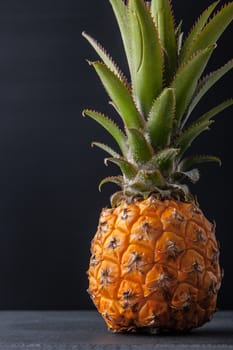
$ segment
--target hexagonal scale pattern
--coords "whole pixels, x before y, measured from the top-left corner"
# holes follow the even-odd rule
[[[110,209],[103,209],[100,218],[97,232],[92,242],[90,266],[88,271],[89,281],[89,293],[98,310],[102,315],[109,328],[117,332],[143,329],[151,331],[163,329],[185,330],[200,326],[209,320],[214,312],[216,307],[217,294],[221,283],[221,272],[219,264],[219,250],[215,235],[215,226],[208,221],[195,203],[186,203],[169,200],[163,201],[150,197],[151,198],[130,204],[123,202],[116,208]]]

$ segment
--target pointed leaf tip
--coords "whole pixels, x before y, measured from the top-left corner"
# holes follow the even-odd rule
[[[190,47],[196,39],[206,24],[210,16],[219,3],[221,1],[219,0],[217,1],[216,1],[207,8],[200,16],[192,28],[189,34],[185,40],[183,46],[181,50],[181,62],[184,62],[188,57],[188,51]]]
[[[122,73],[117,65],[112,58],[107,52],[105,48],[95,39],[85,32],[82,33],[83,36],[89,43],[94,49],[100,58],[108,68],[116,74],[119,78],[121,80],[127,84],[128,84],[127,80]]]
[[[110,176],[112,177],[107,177],[102,180],[99,184],[99,188],[98,186],[99,192],[101,192],[102,186],[107,183],[113,183],[120,187],[124,186],[123,185],[123,177],[121,176]]]
[[[137,173],[137,168],[131,163],[127,161],[123,158],[119,158],[111,157],[112,158],[107,158],[104,160],[106,165],[110,162],[118,166],[120,169],[122,173],[127,179],[131,179],[135,177]]]
[[[199,50],[201,50],[217,41],[231,22],[233,19],[233,2],[229,2],[228,4],[224,5],[223,6],[213,17],[205,26],[196,38],[192,43],[184,58],[188,59],[191,55]]]
[[[113,157],[118,158],[120,157],[120,153],[119,155],[117,152],[107,145],[99,142],[95,142],[95,141],[91,143],[91,147],[95,147],[94,146],[99,148],[103,150]]]
[[[102,126],[114,139],[117,143],[122,153],[125,155],[127,151],[126,148],[126,138],[124,134],[121,130],[110,118],[99,112],[92,110],[86,109],[83,111],[85,116],[88,116],[94,120]]]
[[[209,155],[196,155],[194,156],[190,156],[183,159],[180,163],[178,167],[179,170],[182,171],[186,171],[190,169],[190,168],[199,164],[210,162],[215,162],[219,164],[220,167],[221,165],[221,159],[215,156]]]
[[[215,116],[227,108],[233,105],[233,98],[232,98],[225,101],[213,108],[209,111],[202,115],[202,116],[196,121],[200,123],[202,122],[209,121]]]
[[[86,59],[86,63],[87,62],[89,66],[92,66],[94,62],[90,60]]]

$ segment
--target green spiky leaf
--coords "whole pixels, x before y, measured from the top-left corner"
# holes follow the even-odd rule
[[[171,167],[174,161],[180,150],[176,148],[166,148],[161,151],[155,154],[155,155],[148,164],[149,167],[151,163],[153,167],[157,167],[160,171],[165,172],[167,172]]]
[[[200,164],[208,162],[215,162],[221,165],[221,161],[218,157],[210,155],[198,155],[194,156],[190,156],[183,159],[179,165],[179,167],[178,167],[180,171],[186,171],[192,167],[198,165],[196,164]]]
[[[139,128],[143,126],[143,121],[135,105],[130,92],[125,84],[104,64],[100,62],[93,62],[92,64],[100,78],[108,94],[112,100],[120,114],[121,117],[125,125],[129,128]]]
[[[161,151],[152,158],[151,162],[148,163],[148,167],[150,164],[154,165],[150,168],[158,168],[165,177],[168,177],[171,172],[172,171],[175,159],[179,152],[179,150],[177,149],[168,148]]]
[[[110,162],[116,165],[120,168],[123,175],[128,179],[132,179],[136,176],[138,171],[136,167],[131,163],[127,161],[123,158],[119,158],[111,157],[112,158],[107,158],[105,159],[105,163],[106,165],[109,161]]]
[[[211,121],[209,120],[203,120],[203,121],[195,123],[189,128],[183,131],[181,135],[175,140],[174,145],[176,147],[180,149],[179,156],[180,159],[184,153],[191,145],[194,140],[203,132],[209,129],[210,124],[211,126]]]
[[[153,149],[146,139],[142,132],[139,130],[130,128],[127,133],[128,135],[128,140],[130,152],[132,157],[135,162],[141,164],[145,163],[149,160],[150,160],[153,155]]]
[[[187,171],[179,171],[172,174],[172,179],[176,181],[181,181],[182,183],[183,178],[187,178],[189,180],[193,183],[195,183],[200,179],[200,175],[199,170],[195,168],[196,169],[194,169]]]
[[[166,148],[156,154],[153,158],[153,159],[159,167],[160,166],[165,162],[169,160],[174,160],[177,155],[178,154],[180,150],[177,148]]]
[[[156,188],[161,188],[165,186],[166,184],[165,180],[161,173],[158,169],[156,169],[151,171],[145,170],[140,170],[135,178],[130,184],[131,187],[139,189],[139,188],[144,191],[151,191],[153,190],[153,186]]]
[[[119,154],[112,149],[112,148],[105,144],[98,142],[92,142],[92,147],[95,146],[103,150],[111,156],[116,158],[120,157],[120,154]]]
[[[149,114],[149,118],[147,122],[146,129],[149,134],[151,142],[154,148],[154,149],[161,148],[165,147],[169,143],[173,125],[175,109],[175,99],[174,90],[170,88],[166,88],[159,97],[155,100],[153,105]]]
[[[224,65],[224,66],[213,72],[208,75],[201,80],[198,85],[195,93],[191,103],[188,109],[187,116],[186,114],[185,122],[186,122],[194,109],[197,105],[201,99],[209,90],[212,86],[216,83],[229,71],[233,68],[233,60],[230,60],[229,62]]]
[[[219,38],[233,19],[233,2],[230,2],[221,9],[208,23],[193,42],[186,54],[184,56],[183,60],[187,60],[190,57],[196,52],[205,48],[212,44],[216,43]]]
[[[164,50],[165,66],[165,72],[166,82],[169,83],[173,76],[176,70],[177,64],[177,52],[176,33],[171,5],[170,0],[151,0],[151,12],[154,19],[157,25],[158,30],[160,39]]]
[[[107,183],[113,183],[120,187],[123,187],[124,181],[123,176],[110,176],[112,177],[107,177],[102,180],[99,185],[99,191],[101,191],[102,186]]]
[[[224,110],[232,105],[233,105],[233,99],[228,99],[230,100],[225,101],[204,114],[196,121],[200,123],[207,121],[209,121],[215,116]]]
[[[181,50],[181,62],[185,61],[189,55],[188,55],[190,47],[196,39],[198,35],[199,35],[203,28],[206,24],[210,16],[220,1],[218,1],[220,0],[216,1],[212,4],[203,12],[194,25],[192,29],[184,42],[183,46]]]
[[[150,110],[153,100],[160,94],[162,87],[162,79],[163,63],[162,48],[159,40],[158,33],[150,13],[143,0],[130,0],[128,4],[129,14],[129,22],[131,43],[132,77],[131,75],[134,98],[141,113],[146,116]]]
[[[119,1],[113,0],[109,0],[110,3],[112,7],[118,24],[122,39],[127,59],[129,66],[130,72],[132,66],[131,62],[132,56],[131,51],[131,47],[129,34],[127,6],[125,4],[123,0],[117,0]]]
[[[126,79],[123,75],[123,74],[118,67],[111,57],[107,52],[102,46],[101,44],[100,44],[93,38],[89,35],[87,33],[83,32],[82,34],[83,36],[90,44],[95,50],[96,52],[103,61],[108,68],[112,71],[125,83],[126,83]]]
[[[189,103],[197,86],[198,81],[200,78],[204,70],[213,51],[216,46],[213,45],[197,53],[188,63],[183,66],[179,68],[176,76],[173,81],[172,86],[174,88],[176,96],[176,119],[178,126]]]
[[[126,196],[130,197],[128,198],[133,198],[133,193],[129,193],[129,195],[127,192],[123,191],[117,191],[119,192],[115,192],[111,197],[110,200],[112,208],[116,207],[120,202],[125,200]]]
[[[116,205],[123,200],[132,201],[139,198],[146,198],[153,194],[161,199],[172,198],[179,200],[190,201],[194,200],[184,182],[188,179],[195,183],[199,178],[199,172],[195,165],[205,162],[220,162],[219,158],[212,156],[194,156],[183,158],[184,153],[188,150],[194,140],[213,123],[213,119],[217,114],[233,104],[233,99],[224,102],[204,114],[193,124],[189,127],[184,129],[190,115],[205,93],[224,75],[233,67],[233,61],[229,62],[224,66],[203,78],[202,75],[213,51],[216,46],[216,42],[233,18],[233,1],[229,3],[210,19],[211,15],[219,1],[215,1],[201,14],[183,43],[183,34],[181,30],[181,24],[175,28],[170,0],[109,0],[115,14],[121,34],[129,67],[130,79],[129,83],[105,49],[94,39],[87,34],[83,34],[95,50],[103,62],[91,62],[110,97],[110,102],[123,120],[125,133],[118,128],[115,123],[101,113],[87,110],[83,112],[101,125],[111,134],[119,146],[122,155],[103,143],[97,142],[92,143],[109,154],[110,158],[105,159],[105,164],[110,162],[119,167],[123,176],[108,177],[100,182],[100,187],[107,182],[112,182],[121,187],[121,191],[116,193],[112,198],[112,205]]]
[[[189,148],[194,139],[202,133],[203,131],[208,130],[208,128],[213,122],[211,119],[225,109],[233,105],[233,99],[230,99],[226,101],[215,107],[206,113],[201,116],[192,126],[187,129],[177,138],[175,142],[175,146],[180,148],[181,149],[180,154],[181,155]]]
[[[126,144],[126,138],[124,134],[112,120],[103,114],[99,112],[87,109],[83,110],[83,115],[89,116],[97,122],[108,131],[110,135],[114,138],[118,145],[124,155],[126,155],[127,151]]]

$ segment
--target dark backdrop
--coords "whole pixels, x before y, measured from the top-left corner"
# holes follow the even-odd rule
[[[113,190],[112,186],[106,186],[101,195],[96,187],[101,178],[116,169],[106,169],[103,164],[104,153],[90,148],[91,140],[109,140],[104,131],[90,120],[81,117],[81,110],[85,107],[94,107],[100,110],[110,112],[106,96],[93,71],[85,62],[85,58],[96,58],[95,54],[81,36],[83,29],[99,38],[117,59],[122,68],[126,67],[116,26],[108,1],[48,0],[9,0],[0,2],[0,308],[88,308],[92,305],[86,292],[87,280],[85,272],[88,265],[90,241],[95,231],[101,206],[109,205],[108,197]],[[227,110],[219,116],[212,130],[194,146],[194,151],[217,154],[222,158],[223,164],[221,169],[213,165],[203,166],[201,180],[194,190],[207,217],[217,221],[217,235],[222,247],[221,260],[226,272],[219,302],[220,308],[233,308],[232,289],[233,242],[232,221],[232,126],[231,111]],[[178,20],[183,16],[185,31],[194,19],[212,1],[174,1]],[[232,75],[228,74],[206,97],[199,109],[203,111],[230,96],[232,91]],[[210,64],[210,69],[216,68],[232,57],[232,28],[226,31]]]

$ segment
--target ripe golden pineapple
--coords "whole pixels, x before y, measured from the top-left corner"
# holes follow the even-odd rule
[[[203,78],[203,73],[216,46],[216,42],[233,18],[233,2],[229,3],[209,19],[219,1],[214,2],[201,15],[184,41],[181,26],[175,26],[170,0],[154,0],[150,1],[136,0],[109,0],[111,4],[118,23],[128,63],[130,79],[126,78],[112,59],[98,42],[84,32],[83,34],[99,55],[102,61],[90,62],[96,71],[124,125],[124,131],[105,115],[90,109],[84,110],[84,114],[95,120],[109,132],[118,145],[118,152],[103,143],[93,143],[111,155],[104,161],[113,163],[120,167],[122,175],[105,178],[99,186],[111,181],[122,188],[111,197],[111,208],[102,210],[97,232],[92,242],[90,266],[88,271],[90,296],[110,329],[118,332],[143,330],[154,331],[166,329],[187,330],[201,325],[210,319],[216,308],[217,295],[221,282],[221,272],[219,264],[219,250],[215,235],[215,225],[209,222],[199,208],[196,200],[190,193],[186,180],[196,183],[200,177],[196,166],[200,163],[212,161],[220,162],[219,158],[209,155],[186,156],[187,151],[194,140],[212,124],[214,115],[233,104],[233,100],[229,99],[202,115],[193,123],[189,118],[199,101],[216,82],[233,67],[232,60],[222,67]]]

